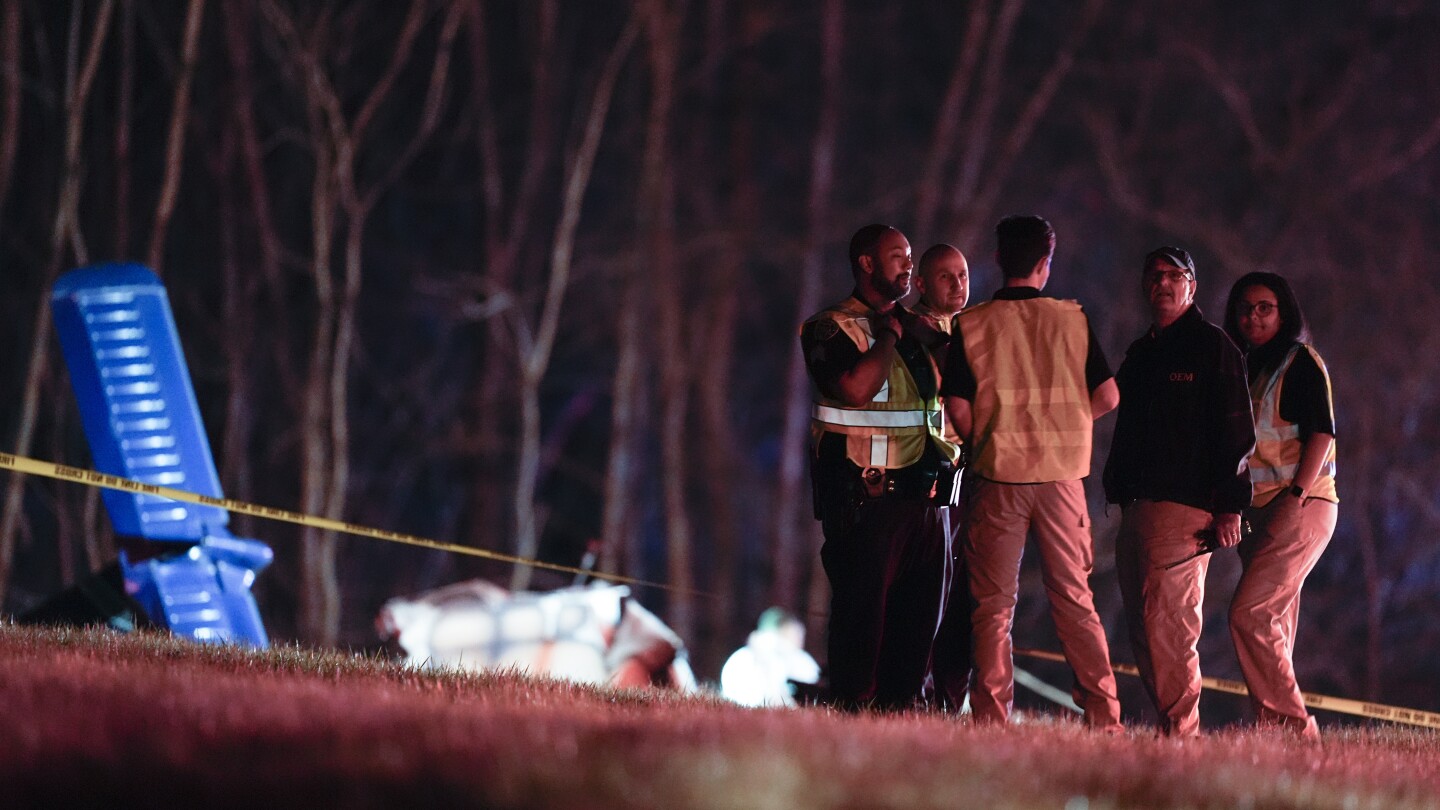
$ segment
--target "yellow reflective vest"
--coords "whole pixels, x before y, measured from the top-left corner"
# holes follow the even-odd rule
[[[859,407],[851,407],[816,392],[812,413],[812,438],[815,449],[826,432],[846,436],[847,458],[857,466],[893,469],[910,466],[921,459],[926,442],[933,442],[945,458],[953,462],[959,458],[959,447],[943,438],[942,410],[937,396],[921,399],[914,378],[898,352],[894,357],[887,381],[870,401]],[[863,351],[868,351],[874,342],[869,317],[871,310],[854,296],[815,315],[807,323],[829,319]]]
[[[1289,487],[1294,481],[1303,450],[1299,426],[1284,420],[1279,413],[1284,378],[1301,349],[1308,352],[1324,377],[1333,419],[1333,393],[1327,368],[1318,353],[1308,344],[1294,345],[1273,373],[1258,379],[1250,387],[1256,435],[1256,448],[1250,462],[1251,479],[1253,488],[1252,505],[1258,507],[1266,505],[1281,491]],[[1333,441],[1317,477],[1305,495],[1338,503],[1338,496],[1335,482],[1336,450]]]
[[[961,312],[956,325],[967,360],[978,384],[972,407],[973,420],[970,468],[983,478],[1006,483],[1034,483],[1080,479],[1089,475],[1093,423],[1085,374],[1089,335],[1087,320],[1078,302],[1041,297],[1016,300],[997,298]]]
[[[911,314],[922,318],[939,331],[947,335],[952,335],[953,320],[954,316],[932,310],[922,302],[909,309]],[[958,447],[963,444],[963,440],[953,429],[945,415],[942,406],[942,435],[946,441]],[[941,371],[932,355],[931,364],[935,371],[937,379],[940,379]]]

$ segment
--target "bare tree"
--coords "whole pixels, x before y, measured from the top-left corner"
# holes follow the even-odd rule
[[[517,481],[514,503],[517,556],[533,560],[538,550],[540,528],[537,523],[535,491],[540,472],[541,442],[540,386],[549,365],[571,272],[576,234],[580,222],[584,199],[610,107],[611,98],[621,70],[638,35],[638,21],[632,18],[608,55],[598,78],[586,115],[582,139],[567,168],[560,221],[551,247],[549,276],[543,305],[533,332],[525,321],[515,318],[522,373],[520,384],[522,427],[518,450]],[[529,586],[530,566],[518,566],[512,575],[511,588],[518,591]]]
[[[844,6],[839,0],[828,0],[821,8],[821,92],[819,115],[811,146],[810,182],[806,209],[807,229],[800,288],[795,304],[796,324],[813,314],[820,307],[820,294],[832,227],[830,200],[834,186],[837,143],[840,119],[845,34]],[[774,577],[772,584],[772,603],[792,609],[799,609],[800,561],[816,558],[813,547],[817,533],[809,508],[811,502],[805,482],[807,467],[801,448],[808,447],[810,408],[809,382],[803,358],[792,340],[784,392],[784,432],[775,510]]]
[[[491,78],[491,38],[506,43],[526,34],[496,30],[486,0],[471,0],[468,10],[472,100],[476,108],[475,143],[480,164],[481,204],[484,216],[480,234],[481,275],[478,289],[461,290],[463,297],[484,301],[471,316],[484,320],[488,339],[480,357],[481,368],[474,389],[468,452],[474,459],[470,535],[481,540],[502,534],[501,505],[508,494],[514,504],[514,490],[503,471],[509,468],[505,450],[514,403],[509,382],[518,371],[514,365],[523,352],[513,345],[513,332],[498,315],[514,304],[520,258],[547,207],[541,195],[557,149],[558,88],[566,61],[558,41],[559,8],[554,0],[533,3],[532,43],[522,51],[530,55],[530,78],[525,133],[515,154],[506,155],[502,144],[500,116],[495,109],[496,97],[504,94]],[[513,183],[507,183],[506,168],[512,164],[519,167]]]
[[[116,99],[116,119],[114,129],[113,161],[115,169],[114,218],[114,257],[125,258],[129,251],[133,113],[135,81],[135,0],[121,0],[120,47],[120,65],[117,78]]]
[[[1077,18],[1068,26],[1067,35],[1032,88],[1017,94],[1012,53],[1025,0],[983,0],[972,5],[953,69],[936,120],[918,186],[916,220],[918,233],[931,233],[938,223],[959,245],[973,244],[994,216],[994,210],[1009,181],[1017,159],[1023,154],[1075,63],[1077,50],[1085,43],[1104,6],[1104,0],[1089,0],[1076,12]],[[1009,112],[1007,104],[1018,108]]]
[[[688,334],[684,291],[681,285],[674,238],[675,222],[675,170],[672,144],[673,112],[679,89],[677,85],[680,28],[684,7],[673,7],[664,0],[650,0],[643,4],[649,48],[650,104],[645,123],[645,143],[640,183],[638,231],[655,285],[657,321],[654,335],[659,355],[660,444],[668,584],[676,589],[671,595],[667,619],[683,638],[692,631],[693,541],[687,494],[689,463],[685,429],[689,413]]]
[[[165,239],[176,204],[184,161],[185,133],[189,117],[190,92],[198,56],[201,23],[203,18],[204,0],[189,0],[181,52],[181,66],[176,81],[167,139],[164,177],[150,236],[148,255],[148,264],[157,274],[161,274]]]
[[[20,133],[21,97],[21,43],[22,11],[20,3],[6,3],[0,13],[0,87],[3,91],[3,98],[0,102],[0,212],[3,212],[15,166],[15,160]]]
[[[113,0],[105,0],[98,9],[81,60],[80,31],[83,19],[80,2],[72,4],[64,100],[65,123],[60,182],[51,233],[49,259],[43,275],[42,291],[34,309],[30,350],[13,452],[22,455],[29,453],[34,437],[41,390],[50,359],[51,325],[49,314],[49,288],[69,255],[83,265],[88,259],[78,221],[83,172],[82,147],[86,106],[100,62],[113,11]],[[0,600],[8,587],[16,534],[21,520],[24,476],[12,475],[6,485],[4,507],[0,514]],[[20,21],[17,15],[12,22],[18,27]],[[6,15],[6,26],[13,19]]]
[[[286,11],[269,0],[263,6],[267,18],[287,43],[303,81],[316,164],[312,201],[312,276],[319,305],[302,410],[303,441],[302,509],[337,519],[343,514],[349,489],[350,459],[349,404],[349,372],[356,330],[356,308],[362,281],[362,250],[366,220],[380,197],[408,166],[438,124],[454,42],[462,17],[458,3],[446,15],[435,51],[424,106],[413,135],[386,164],[380,176],[365,186],[356,174],[367,133],[412,54],[425,21],[425,2],[412,1],[387,64],[352,118],[346,115],[341,95],[316,53]],[[338,634],[341,604],[336,572],[336,534],[307,528],[302,541],[302,630],[321,643],[333,643]],[[344,234],[339,278],[333,269],[335,235],[343,228]],[[343,227],[336,221],[343,212]]]

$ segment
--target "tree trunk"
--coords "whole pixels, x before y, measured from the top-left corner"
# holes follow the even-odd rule
[[[640,280],[637,262],[625,262],[624,292],[617,317],[616,334],[616,363],[613,380],[609,443],[604,481],[601,529],[602,551],[596,568],[601,572],[638,577],[646,575],[634,549],[640,545],[636,535],[639,530],[633,503],[637,496],[636,492],[641,430],[644,417],[641,410],[645,354],[647,347],[642,326],[647,317],[647,287]]]
[[[697,666],[718,669],[737,640],[745,637],[751,620],[745,585],[740,576],[743,545],[737,519],[738,507],[750,483],[743,480],[736,450],[739,435],[731,413],[737,399],[734,387],[735,337],[740,310],[739,288],[744,277],[745,257],[755,243],[756,219],[762,205],[754,170],[754,111],[751,94],[759,73],[754,57],[736,46],[728,31],[727,0],[711,0],[707,5],[706,54],[702,71],[711,140],[695,138],[685,160],[689,166],[705,166],[714,141],[728,142],[728,149],[720,147],[728,159],[705,179],[708,185],[724,178],[735,185],[729,199],[707,206],[705,228],[722,239],[704,276],[701,326],[703,337],[694,338],[691,357],[696,371],[699,452],[695,454],[706,504],[706,525],[711,556],[710,576],[697,584],[713,596],[706,603],[706,626],[699,635],[708,642],[697,650]],[[720,70],[728,53],[737,52],[737,80],[727,85]]]
[[[78,262],[85,262],[83,242],[78,231],[78,213],[83,177],[81,153],[85,120],[85,108],[102,52],[113,9],[113,0],[105,0],[98,10],[82,67],[75,71],[79,45],[80,3],[73,4],[65,103],[66,120],[62,170],[51,236],[49,261],[43,276],[42,290],[34,312],[29,356],[13,452],[18,455],[28,455],[34,438],[41,389],[50,361],[51,324],[49,308],[49,291],[66,258],[65,245],[68,240]],[[0,605],[8,587],[14,553],[15,537],[21,523],[25,476],[13,473],[7,482],[3,509],[0,513]]]
[[[638,34],[637,25],[632,21],[623,32],[609,55],[597,83],[587,114],[583,139],[568,168],[560,218],[552,246],[549,276],[545,298],[533,339],[520,341],[528,349],[521,358],[522,433],[518,451],[515,505],[516,556],[532,560],[538,552],[541,529],[536,518],[535,492],[539,482],[541,447],[541,421],[539,390],[552,355],[565,293],[569,285],[576,236],[595,159],[605,127],[613,92],[621,69]],[[521,565],[513,571],[510,586],[512,590],[528,589],[532,568]]]
[[[121,0],[120,53],[120,66],[118,78],[114,150],[115,183],[114,208],[114,258],[124,260],[129,253],[130,221],[129,212],[131,197],[131,131],[133,115],[133,99],[135,79],[135,0]]]
[[[772,603],[796,611],[807,601],[798,595],[803,560],[810,560],[817,551],[812,547],[815,530],[806,478],[807,467],[810,401],[808,375],[796,341],[791,343],[784,393],[784,420],[775,512]],[[818,310],[822,274],[828,264],[825,251],[830,242],[831,220],[829,202],[833,187],[835,152],[840,113],[841,61],[844,44],[844,8],[840,0],[826,0],[821,12],[821,100],[817,125],[812,143],[811,177],[807,203],[806,247],[796,305],[797,324]]]
[[[923,169],[918,180],[917,209],[915,220],[916,234],[928,234],[934,231],[954,149],[980,57],[983,52],[994,0],[980,0],[971,4],[963,40],[958,49],[955,64],[939,109]]]
[[[22,92],[20,67],[22,54],[21,44],[22,6],[17,2],[4,3],[0,16],[0,88],[3,92],[3,97],[0,101],[0,212],[5,210],[5,203],[13,174],[19,141]],[[4,580],[0,579],[0,588]]]
[[[660,368],[660,410],[661,491],[665,520],[668,584],[676,590],[671,593],[666,620],[682,638],[690,637],[693,627],[692,530],[686,496],[689,462],[685,429],[688,415],[689,385],[685,305],[674,248],[674,163],[671,153],[672,114],[676,93],[679,26],[681,13],[661,0],[644,3],[651,75],[651,92],[641,176],[639,233],[656,286],[658,348]]]
[[[198,55],[198,45],[205,0],[189,0],[182,50],[181,70],[177,79],[167,138],[165,171],[149,241],[148,262],[157,275],[161,274],[165,242],[170,222],[176,205],[184,158],[185,132],[189,117],[190,91]]]
[[[521,156],[515,162],[520,168],[513,193],[507,201],[497,116],[491,101],[489,58],[490,20],[484,0],[471,0],[469,11],[473,96],[478,109],[477,141],[485,216],[481,247],[484,278],[482,295],[500,297],[516,289],[518,261],[541,203],[540,192],[555,144],[554,103],[557,54],[557,5],[551,0],[534,4],[535,27],[531,73],[533,80],[529,103],[528,129]],[[491,317],[486,322],[487,339],[473,398],[473,427],[474,482],[469,535],[479,544],[493,544],[507,534],[501,506],[507,493],[511,495],[511,517],[520,498],[504,471],[510,467],[504,448],[507,438],[514,434],[512,411],[525,409],[520,395],[507,395],[522,372],[518,356],[527,350],[515,344],[503,318]]]

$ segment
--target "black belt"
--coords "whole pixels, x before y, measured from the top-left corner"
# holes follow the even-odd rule
[[[862,490],[867,497],[878,497],[927,498],[933,496],[942,468],[928,464],[918,463],[905,467],[890,469],[871,467],[861,470],[861,482]]]

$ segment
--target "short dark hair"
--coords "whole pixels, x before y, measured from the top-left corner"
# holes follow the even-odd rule
[[[1011,215],[1000,220],[995,229],[997,241],[996,258],[1005,279],[1025,278],[1032,272],[1036,264],[1053,253],[1055,246],[1055,231],[1049,222],[1041,217],[1029,215]]]
[[[860,228],[852,237],[849,247],[849,256],[852,272],[859,273],[861,269],[858,261],[861,256],[873,254],[877,248],[882,237],[888,232],[897,230],[893,226],[877,223],[873,223]]]
[[[1224,330],[1239,347],[1245,347],[1245,341],[1239,327],[1238,305],[1245,290],[1253,286],[1265,287],[1275,294],[1280,320],[1279,329],[1274,340],[1286,344],[1294,342],[1309,342],[1310,336],[1307,323],[1297,299],[1289,283],[1281,276],[1272,272],[1256,271],[1244,275],[1233,284],[1228,295],[1223,324]]]

